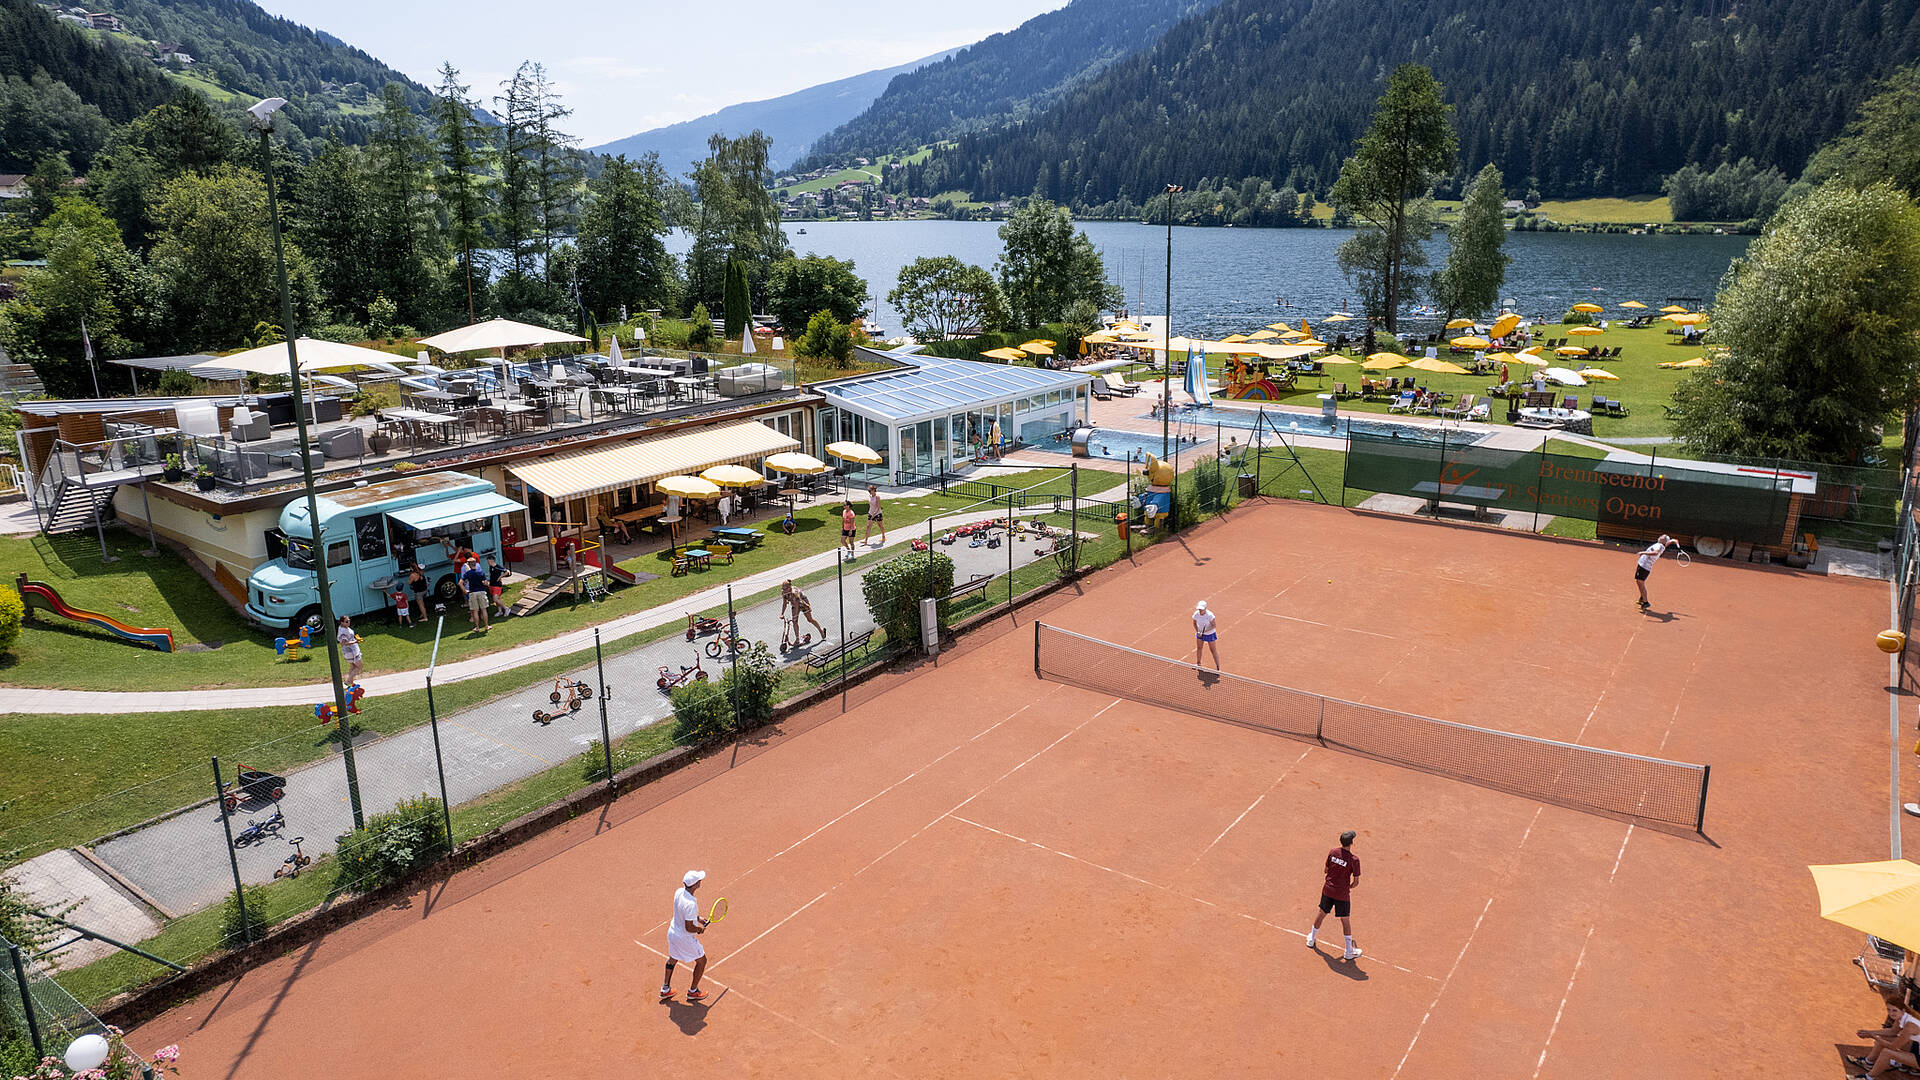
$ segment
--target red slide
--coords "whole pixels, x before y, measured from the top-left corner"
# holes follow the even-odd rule
[[[583,563],[600,568],[613,580],[628,585],[636,584],[639,580],[633,573],[622,568],[617,563],[607,562],[603,567],[599,549],[579,553],[579,557]]]
[[[102,613],[72,607],[65,603],[53,587],[45,583],[32,581],[21,575],[18,581],[18,588],[22,598],[28,608],[43,608],[69,620],[97,627],[129,641],[152,646],[164,652],[174,652],[171,630],[162,628],[144,628],[131,626]]]

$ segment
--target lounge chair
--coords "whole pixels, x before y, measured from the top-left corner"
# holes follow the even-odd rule
[[[1465,415],[1465,419],[1472,420],[1485,420],[1490,417],[1491,407],[1491,402],[1479,402],[1471,407]]]
[[[1565,397],[1560,407],[1569,410],[1579,410],[1579,397],[1569,395]]]
[[[1477,398],[1475,394],[1465,394],[1456,405],[1436,410],[1440,415],[1457,418],[1463,418],[1473,409]]]
[[[1128,382],[1119,372],[1115,372],[1110,375],[1105,376],[1109,390],[1116,395],[1133,396],[1141,392],[1142,387]]]
[[[1416,397],[1415,392],[1411,390],[1404,390],[1399,392],[1398,396],[1389,408],[1389,413],[1410,412],[1414,409]]]

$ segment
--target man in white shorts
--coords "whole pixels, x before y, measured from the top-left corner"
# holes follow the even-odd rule
[[[705,871],[690,870],[683,877],[683,886],[675,892],[673,913],[668,925],[668,958],[665,965],[665,978],[659,994],[663,1003],[673,996],[671,981],[676,962],[689,962],[694,964],[691,984],[686,997],[689,1002],[704,1000],[707,995],[699,986],[706,964],[706,954],[697,936],[703,934],[708,924],[699,914],[698,903],[694,895],[705,876]]]
[[[1674,542],[1670,536],[1662,534],[1657,541],[1641,552],[1637,558],[1637,565],[1635,579],[1639,594],[1638,607],[1644,611],[1651,607],[1646,583],[1651,571],[1662,555],[1667,546]]]

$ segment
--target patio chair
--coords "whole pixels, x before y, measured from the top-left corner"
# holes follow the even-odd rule
[[[1389,407],[1389,413],[1408,412],[1413,411],[1416,399],[1415,391],[1410,390],[1402,390],[1394,401]]]
[[[363,431],[357,427],[348,427],[322,433],[317,440],[318,445],[327,459],[338,460],[363,456],[365,452],[365,440]]]
[[[1349,398],[1353,395],[1344,382],[1339,382],[1335,384],[1333,392],[1336,399]]]
[[[1564,398],[1561,407],[1568,410],[1579,410],[1579,397],[1569,395]]]
[[[1608,399],[1608,415],[1616,417],[1624,417],[1629,415],[1629,410],[1620,399]]]
[[[1480,402],[1473,405],[1471,409],[1466,413],[1464,418],[1470,420],[1487,420],[1491,414],[1491,402]]]

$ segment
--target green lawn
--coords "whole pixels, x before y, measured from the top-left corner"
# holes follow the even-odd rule
[[[40,611],[9,654],[0,654],[0,681],[11,685],[106,690],[169,690],[323,682],[328,676],[325,654],[317,651],[292,661],[274,654],[271,637],[252,629],[192,569],[165,547],[153,559],[141,555],[145,542],[133,534],[114,532],[107,539],[120,561],[102,565],[96,540],[81,533],[49,539],[0,538],[0,566],[53,585],[71,606],[104,612],[134,625],[170,628],[174,633],[176,652],[160,653]],[[603,603],[570,605],[562,599],[531,618],[499,620],[488,635],[473,633],[458,613],[448,619],[439,659],[444,663],[550,637],[674,601],[682,597],[832,548],[838,541],[838,502],[823,502],[799,509],[795,536],[780,535],[777,517],[753,526],[770,535],[757,549],[740,554],[731,567],[720,565],[675,577],[665,552],[626,561],[625,568],[661,575],[655,580],[614,590]],[[432,622],[399,628],[378,617],[361,625],[367,674],[423,668],[430,660],[434,634]],[[888,499],[888,526],[895,531],[917,525],[931,515],[969,505],[970,496],[937,495]],[[1021,472],[986,477],[1006,487],[1046,482],[1049,490],[1065,491],[1065,474]],[[1116,475],[1083,469],[1082,490],[1087,495],[1121,481]],[[545,567],[537,555],[521,568],[538,575]]]
[[[1663,195],[1640,195],[1621,198],[1600,198],[1543,201],[1533,212],[1564,224],[1598,223],[1603,224],[1663,224],[1673,221],[1669,199]]]

